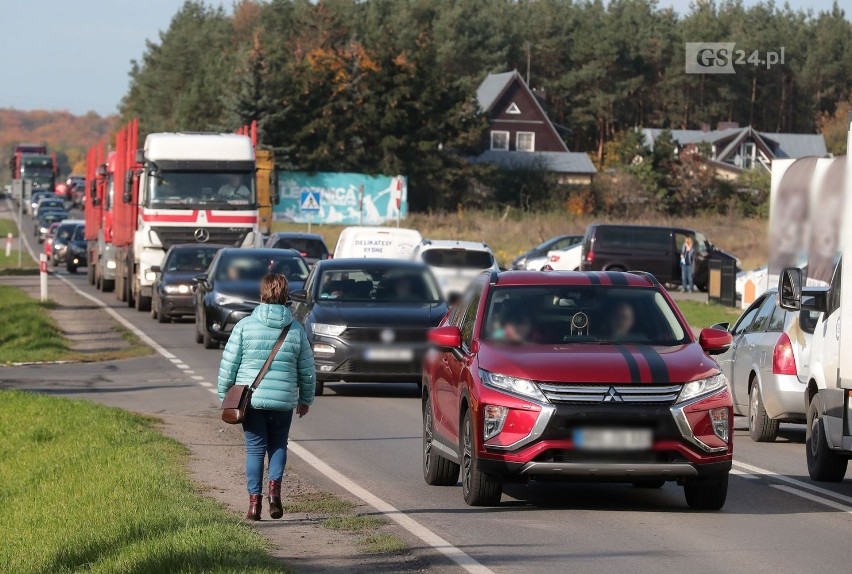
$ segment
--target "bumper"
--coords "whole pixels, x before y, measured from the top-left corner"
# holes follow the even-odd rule
[[[389,345],[345,342],[333,337],[311,336],[316,367],[317,379],[323,381],[376,382],[422,382],[423,359],[427,350],[426,344]],[[318,345],[322,348],[333,348],[333,353],[317,352]],[[373,356],[379,348],[382,354],[378,359]]]
[[[806,386],[795,375],[771,375],[762,382],[761,392],[766,412],[770,418],[788,420],[805,421],[805,394]]]
[[[195,311],[194,299],[194,295],[175,295],[160,293],[160,312],[170,316],[194,315]]]
[[[217,306],[209,306],[206,308],[207,330],[211,338],[220,342],[227,341],[235,325],[242,319],[250,315],[255,307],[241,306]]]

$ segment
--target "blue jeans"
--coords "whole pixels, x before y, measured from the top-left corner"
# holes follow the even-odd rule
[[[693,265],[681,265],[682,277],[682,287],[687,291],[694,291],[693,276]]]
[[[268,453],[269,463],[268,476],[270,480],[282,480],[286,463],[288,437],[293,415],[293,411],[260,410],[249,407],[246,411],[243,427],[246,446],[246,468],[247,486],[249,494],[262,494],[262,486],[264,470],[264,461]]]

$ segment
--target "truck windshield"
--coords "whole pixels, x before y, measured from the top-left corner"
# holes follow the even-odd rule
[[[152,208],[171,209],[201,208],[214,209],[245,209],[256,206],[254,172],[190,171],[170,171],[162,170],[148,177],[147,205]]]

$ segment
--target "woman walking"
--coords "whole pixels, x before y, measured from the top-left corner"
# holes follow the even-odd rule
[[[286,276],[278,274],[268,274],[262,279],[260,303],[249,317],[244,318],[234,328],[223,353],[218,375],[218,394],[221,401],[233,385],[251,385],[273,348],[283,330],[288,329],[284,340],[266,375],[251,395],[250,405],[246,410],[243,428],[246,447],[246,473],[250,507],[245,518],[260,521],[262,506],[262,485],[265,459],[268,454],[268,491],[269,513],[272,518],[279,518],[284,515],[281,500],[281,484],[287,457],[287,442],[294,409],[300,417],[307,414],[314,399],[315,387],[315,368],[313,354],[304,329],[292,316],[285,304],[289,294]]]
[[[693,276],[695,256],[695,250],[693,246],[693,238],[690,236],[686,236],[681,252],[680,260],[682,275],[681,291],[696,291],[695,287],[693,283]]]

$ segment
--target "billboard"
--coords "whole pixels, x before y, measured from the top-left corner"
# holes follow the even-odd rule
[[[277,221],[287,221],[299,223],[309,223],[349,225],[380,225],[406,218],[408,213],[407,194],[407,179],[402,176],[372,176],[355,173],[337,173],[279,172],[280,203],[273,207],[273,219]],[[305,197],[319,198],[318,203],[311,199],[311,207],[318,209],[302,210],[302,202]]]

